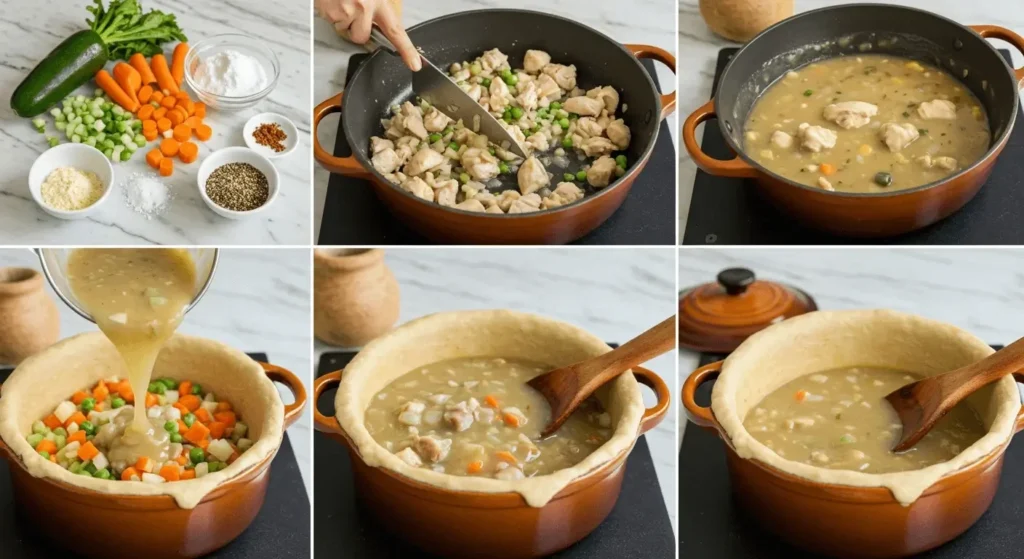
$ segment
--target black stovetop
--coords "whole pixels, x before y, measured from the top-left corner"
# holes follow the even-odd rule
[[[1024,127],[1019,125],[1024,116],[1018,107],[1018,122],[988,181],[972,201],[948,218],[921,230],[885,239],[860,239],[839,237],[801,226],[760,197],[755,187],[746,180],[715,177],[697,170],[683,241],[684,245],[743,245],[918,244],[955,245],[1024,244],[1024,154]],[[718,159],[730,159],[735,156],[724,140],[716,121],[705,124],[702,145],[705,153]],[[739,49],[727,48],[720,51],[715,79],[715,87],[728,61]],[[1002,55],[1009,60],[1009,51],[1001,50]]]
[[[602,245],[675,245],[676,225],[675,151],[666,121],[661,124],[656,145],[646,166],[635,182],[622,206],[599,228],[575,242],[575,244]],[[332,174],[329,180],[317,245],[404,245],[435,244],[407,227],[392,216],[376,196],[371,185],[366,181]],[[334,155],[342,158],[351,154],[340,121]],[[369,55],[359,54],[350,58],[346,82],[355,70]],[[653,61],[643,60],[643,65],[658,86],[658,80]]]

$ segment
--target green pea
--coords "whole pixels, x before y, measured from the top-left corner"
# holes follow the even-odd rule
[[[562,119],[558,121],[558,123],[561,127],[563,129],[568,129],[570,125],[570,121],[566,118],[562,118]]]
[[[513,107],[511,110],[512,119],[519,120],[523,115],[524,114],[522,109],[518,107]]]
[[[49,460],[50,456],[49,452],[45,451],[39,451],[39,455],[44,458],[44,459]]]
[[[506,78],[513,75],[510,69],[504,69],[499,72],[499,74],[502,78]]]
[[[198,464],[206,460],[205,452],[201,448],[197,447],[193,447],[189,452],[189,458],[193,464]]]
[[[219,462],[209,462],[208,465],[208,472],[210,473],[214,473],[219,470],[220,464]]]
[[[549,114],[549,110],[546,108],[540,108],[542,109],[538,109],[537,113],[538,117]]]
[[[202,393],[202,387],[200,384],[196,383],[197,384],[193,384],[191,392],[194,395],[201,395]]]
[[[90,421],[87,420],[82,422],[79,426],[81,430],[85,431],[85,433],[89,436],[95,435],[96,429],[95,425]]]
[[[808,89],[804,91],[803,94],[805,97],[809,97],[813,95],[813,90],[809,89]]]
[[[170,434],[170,441],[173,443],[181,443],[183,439],[181,435],[178,433],[174,433]]]
[[[519,81],[518,76],[514,75],[510,75],[510,76],[504,78],[505,83],[510,86],[513,86],[517,85],[518,81]]]
[[[92,474],[83,468],[76,473],[80,475],[88,477],[92,477]]]
[[[182,417],[182,421],[185,423],[186,427],[192,427],[196,419],[195,415],[191,413],[187,413]]]
[[[80,405],[81,410],[87,414],[87,413],[91,411],[95,408],[96,402],[94,398],[84,398]]]
[[[453,133],[454,129],[450,126],[444,129],[441,133],[442,136],[446,136]]]
[[[471,178],[469,174],[467,173],[461,173],[459,176],[459,181],[463,184],[465,184],[469,182]]]
[[[563,179],[568,182],[573,182],[571,181],[575,180],[575,175],[571,173],[566,173],[563,175]]]
[[[587,178],[587,172],[582,170],[578,172],[577,172],[576,176],[577,180],[581,181],[585,181]]]
[[[485,88],[489,88],[492,82],[493,81],[489,78],[482,78],[481,83]]]
[[[119,397],[114,397],[111,402],[111,406],[113,409],[117,409],[122,407],[126,404],[125,400]]]
[[[579,115],[574,113],[569,113],[569,117],[567,117],[571,120],[577,120],[579,117]]]
[[[105,468],[98,470],[92,476],[96,478],[108,480],[112,479],[111,473]]]
[[[893,178],[890,172],[878,172],[874,177],[874,182],[880,186],[886,187],[891,185]]]
[[[174,390],[178,388],[178,383],[174,379],[168,378],[161,378],[158,382],[162,383],[166,388],[170,390]]]
[[[437,133],[433,133],[428,136],[428,142],[432,144],[437,142],[441,140],[442,139],[442,135]]]
[[[167,420],[164,425],[164,429],[169,433],[178,433],[178,426],[175,421]]]
[[[508,166],[505,162],[500,162],[499,165],[499,170],[501,174],[506,174],[510,173],[510,170]]]
[[[615,159],[617,165],[622,168],[625,169],[627,165],[628,161],[626,156],[622,154],[619,154]]]
[[[555,101],[555,102],[550,103],[550,109],[555,111],[559,110],[563,107],[562,106],[560,102]]]
[[[82,471],[86,472],[90,475],[95,475],[98,470],[92,462],[88,462],[83,466]]]
[[[510,124],[514,121],[513,120],[511,112],[505,112],[502,116],[502,120]]]
[[[496,151],[494,147],[488,147],[488,151],[490,154],[491,155],[496,155]]]
[[[569,117],[569,113],[564,110],[560,109],[555,111],[556,116],[561,119],[562,118],[567,118]]]
[[[573,146],[573,142],[571,136],[567,136],[563,138],[562,142],[562,146],[565,148],[572,148]]]
[[[454,142],[452,142],[448,144],[448,148],[456,152],[458,152],[460,147],[458,143]]]
[[[160,395],[165,394],[166,390],[166,386],[159,382],[151,382],[148,387],[148,392],[155,394],[159,394]]]

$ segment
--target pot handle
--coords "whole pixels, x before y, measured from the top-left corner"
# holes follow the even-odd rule
[[[688,377],[684,384],[682,394],[682,401],[689,420],[697,425],[710,431],[717,431],[717,424],[710,407],[704,407],[697,404],[695,400],[696,389],[705,382],[715,379],[721,373],[722,360],[707,365],[696,370]]]
[[[362,179],[368,179],[372,176],[358,161],[353,155],[346,157],[337,157],[332,155],[320,144],[318,136],[318,127],[323,118],[334,113],[341,113],[343,92],[324,101],[314,109],[313,118],[313,137],[314,157],[319,164],[330,172]]]
[[[715,176],[739,178],[755,178],[758,174],[755,169],[738,156],[730,160],[719,160],[711,157],[703,152],[696,137],[696,126],[717,117],[713,98],[688,116],[683,125],[683,138],[686,149],[698,167],[708,173]]]
[[[990,25],[973,25],[969,27],[984,38],[992,38],[1002,40],[1011,44],[1020,52],[1024,55],[1024,37],[1009,29],[1000,26]],[[1024,87],[1024,67],[1013,70],[1018,81],[1018,88]]]
[[[1014,432],[1017,433],[1024,429],[1024,403],[1021,408],[1018,412],[1016,419]],[[1017,383],[1024,383],[1024,372],[1016,372],[1012,375]]]
[[[640,422],[640,434],[646,433],[661,423],[667,413],[671,399],[671,393],[664,381],[659,375],[647,369],[633,366],[632,371],[637,381],[649,387],[656,392],[657,399],[657,403],[652,407],[645,410]]]
[[[676,59],[674,55],[661,48],[649,45],[635,44],[628,44],[624,46],[638,59],[652,59],[663,63],[676,75]],[[662,121],[675,111],[677,99],[677,93],[674,91],[671,93],[661,95],[661,102],[662,108],[661,117]]]
[[[284,406],[284,427],[286,429],[293,425],[302,414],[305,408],[307,400],[307,395],[305,387],[299,378],[290,371],[281,367],[269,363],[258,362],[264,370],[267,376],[273,381],[279,382],[287,386],[294,396],[295,401],[291,404]]]
[[[343,431],[336,417],[322,414],[318,408],[317,403],[320,397],[325,390],[340,383],[343,370],[339,370],[316,378],[314,381],[313,394],[313,400],[314,428],[330,437],[340,441],[344,444],[348,445],[346,438],[343,435]]]

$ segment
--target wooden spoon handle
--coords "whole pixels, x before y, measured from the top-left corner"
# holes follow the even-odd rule
[[[951,373],[946,381],[950,385],[955,387],[953,394],[956,394],[955,402],[959,402],[963,398],[983,386],[996,381],[1005,376],[1024,369],[1024,337],[981,360]]]
[[[677,319],[673,315],[640,335],[617,348],[592,361],[590,366],[584,371],[580,371],[579,375],[582,387],[595,384],[599,386],[630,368],[663,354],[675,348],[676,344],[676,325]]]

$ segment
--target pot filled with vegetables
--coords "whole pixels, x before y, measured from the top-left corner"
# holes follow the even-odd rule
[[[884,396],[918,379],[941,374],[984,359],[994,351],[986,343],[958,327],[917,316],[885,310],[818,311],[785,320],[749,337],[725,360],[694,370],[683,386],[683,402],[691,422],[717,434],[723,440],[732,488],[738,503],[759,523],[793,545],[827,556],[850,556],[885,558],[910,556],[942,545],[969,529],[990,506],[998,485],[1005,451],[1013,435],[1024,427],[1024,412],[1014,373],[976,391],[946,414],[916,445],[900,454],[892,451],[901,434],[902,424]],[[715,380],[709,408],[694,401],[698,386]]]
[[[602,387],[549,438],[539,435],[551,417],[545,398],[524,383],[538,374],[610,351],[604,342],[580,328],[540,316],[505,309],[440,313],[412,321],[369,343],[344,370],[319,377],[315,384],[315,395],[337,385],[333,415],[315,412],[316,429],[341,442],[351,455],[357,492],[364,507],[388,530],[429,552],[448,557],[481,557],[516,558],[548,555],[581,540],[606,518],[619,495],[626,459],[638,437],[658,424],[667,412],[670,395],[659,375],[638,367]],[[645,409],[639,384],[650,386],[658,395],[657,405]]]
[[[440,242],[525,244],[570,242],[597,228],[620,206],[654,148],[661,121],[674,111],[675,93],[661,95],[639,59],[657,59],[674,70],[676,58],[660,48],[642,45],[624,45],[575,21],[544,13],[519,10],[482,10],[448,15],[409,28],[410,38],[430,61],[447,72],[471,98],[483,106],[507,129],[528,157],[522,158],[480,134],[478,124],[452,120],[410,91],[410,73],[401,60],[384,52],[375,53],[356,70],[343,93],[321,103],[314,111],[314,127],[328,114],[340,112],[345,137],[352,149],[351,157],[335,157],[315,140],[314,157],[328,171],[370,180],[377,195],[399,219],[428,237]]]
[[[1024,53],[1024,37],[998,26],[965,26],[936,14],[902,6],[857,4],[831,7],[798,14],[767,29],[738,51],[724,71],[715,98],[694,111],[685,121],[682,134],[687,151],[702,170],[716,176],[749,179],[771,203],[808,225],[835,234],[859,237],[893,236],[922,228],[954,213],[972,199],[988,178],[1014,127],[1024,69],[1013,70],[986,38],[1003,39]],[[720,161],[702,152],[696,133],[697,125],[715,118],[723,136],[737,158]]]

